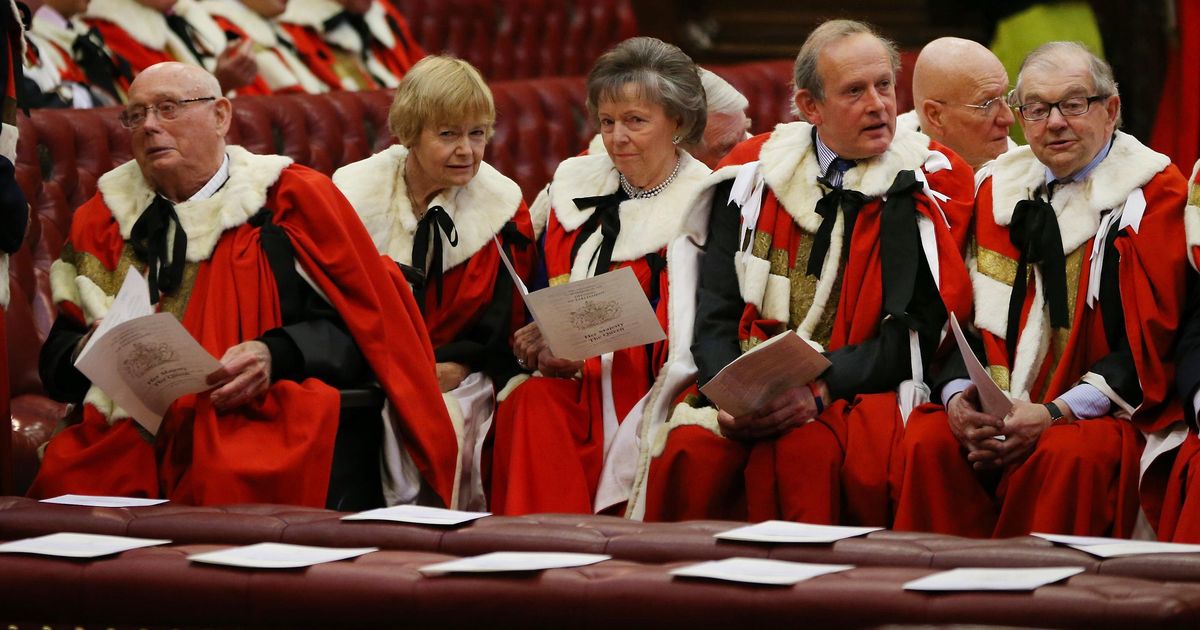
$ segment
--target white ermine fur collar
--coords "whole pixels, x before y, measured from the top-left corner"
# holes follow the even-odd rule
[[[1118,131],[1109,154],[1086,179],[1063,185],[1056,190],[1052,203],[1057,215],[1065,253],[1070,253],[1094,236],[1098,228],[1102,211],[1122,206],[1132,191],[1143,186],[1170,164],[1169,158],[1150,149],[1128,134]],[[1045,169],[1028,146],[1021,146],[1004,153],[988,165],[992,180],[993,216],[997,225],[1006,226],[1010,223],[1015,205],[1019,201],[1033,198],[1045,182]]]
[[[351,27],[343,25],[326,33],[324,26],[325,21],[344,11],[342,5],[333,0],[291,0],[283,14],[276,19],[280,22],[297,24],[312,28],[323,35],[330,42],[346,50],[360,53],[362,45]],[[394,47],[396,43],[394,35],[386,20],[386,12],[377,0],[363,16],[370,32],[381,44],[388,48]]]
[[[607,154],[607,150],[603,142],[603,138],[601,134],[597,133],[589,142],[587,149],[587,153],[590,155],[594,155]]]
[[[412,208],[404,178],[404,170],[409,151],[403,145],[394,145],[377,154],[339,169],[333,177],[335,183],[355,208],[380,252],[403,264],[411,264],[413,241],[418,222]],[[431,201],[430,206],[440,206],[453,218],[458,234],[458,245],[452,248],[447,243],[443,248],[443,269],[448,270],[468,260],[482,248],[491,246],[492,239],[515,214],[521,205],[522,193],[518,185],[483,161],[477,174],[466,186],[451,188],[440,193]]]
[[[238,0],[207,0],[205,6],[210,14],[223,17],[244,31],[251,40],[263,47],[272,48],[278,46],[278,38],[275,31],[267,20],[248,8]]]
[[[72,49],[76,38],[87,31],[88,27],[74,18],[69,21],[74,25],[74,30],[66,28],[43,17],[39,11],[33,16],[31,32],[53,42],[69,53]]]
[[[704,190],[710,171],[704,164],[680,150],[677,154],[682,162],[674,182],[659,194],[650,198],[626,200],[620,204],[619,213],[621,226],[610,259],[614,262],[632,261],[662,249],[680,232],[697,196]],[[573,203],[575,198],[613,194],[619,186],[618,171],[605,151],[600,154],[569,158],[560,164],[550,185],[549,194],[554,214],[564,229],[569,232],[578,229],[594,212],[595,208],[581,210]],[[589,239],[599,244],[600,234],[598,229]],[[591,256],[584,256],[585,245],[577,258],[586,261]]]
[[[256,155],[238,146],[231,145],[225,148],[230,160],[228,182],[209,199],[179,203],[174,206],[181,225],[187,235],[187,262],[205,261],[211,254],[219,238],[224,231],[241,225],[265,206],[268,191],[278,179],[282,171],[292,164],[292,158],[274,155]],[[123,238],[128,239],[134,224],[154,198],[155,193],[143,176],[136,162],[131,160],[102,176],[98,182],[98,189],[119,227]]]
[[[820,186],[815,184],[816,178],[821,175],[817,154],[812,145],[812,125],[804,122],[779,124],[760,150],[761,170],[767,184],[799,226],[809,233],[816,233],[823,219],[815,211],[816,203],[824,194]],[[901,170],[920,170],[930,154],[929,137],[913,131],[897,128],[894,139],[886,152],[869,160],[862,160],[845,174],[843,184],[846,189],[857,191],[871,198],[879,197],[886,193]]]
[[[921,126],[920,119],[915,109],[897,116],[896,123],[897,130],[903,129],[907,131],[921,132]]]

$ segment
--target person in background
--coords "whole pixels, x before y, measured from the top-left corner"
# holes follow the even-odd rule
[[[403,76],[425,53],[413,37],[405,18],[390,2],[382,0],[290,0],[286,11],[276,21],[289,33],[295,43],[298,56],[331,90],[364,90],[396,87]]]
[[[547,192],[551,208],[540,251],[550,286],[555,286],[630,267],[666,331],[670,286],[665,251],[674,238],[696,227],[688,222],[711,171],[679,146],[698,141],[704,131],[707,106],[697,67],[679,48],[653,38],[637,37],[622,42],[598,58],[587,78],[587,107],[598,123],[605,151],[566,159],[557,169]],[[502,515],[547,512],[587,513],[613,508],[624,501],[621,491],[599,492],[606,463],[636,457],[637,439],[623,439],[640,426],[640,401],[647,394],[665,358],[665,342],[627,348],[578,362],[554,356],[535,322],[516,332],[513,349],[522,365],[537,372],[501,402],[496,413],[491,508]]]
[[[110,58],[98,31],[87,26],[78,18],[87,10],[88,0],[46,0],[33,16],[31,27],[27,32],[28,49],[25,58],[25,79],[21,96],[22,105],[30,108],[49,107],[86,108],[119,104],[118,95],[121,91],[119,80],[124,79],[126,86],[132,77],[128,64],[120,60]]]
[[[935,39],[923,48],[914,66],[912,84],[914,110],[898,117],[897,126],[910,128],[925,134],[961,156],[976,170],[1016,145],[1009,139],[1009,128],[1014,122],[1014,116],[1006,100],[1009,82],[1004,67],[991,51],[975,41],[951,37]]]
[[[200,67],[213,73],[220,83],[222,95],[244,90],[259,94],[266,90],[258,71],[249,39],[232,44],[198,0],[91,0],[83,20],[100,34],[114,63],[127,62],[134,77],[149,66],[166,61],[175,61]],[[129,86],[128,80],[121,79],[120,84],[122,96]]]
[[[355,212],[328,177],[281,156],[254,154],[225,142],[233,110],[215,78],[197,66],[170,62],[147,67],[133,82],[120,120],[129,133],[134,159],[100,177],[97,194],[75,212],[68,241],[51,271],[51,285],[60,310],[40,356],[40,375],[49,395],[76,404],[81,414],[51,437],[29,494],[38,498],[70,493],[166,498],[184,504],[277,503],[325,507],[342,399],[337,388],[376,379],[389,403],[387,425],[401,437],[415,481],[431,504],[454,507],[459,456],[455,432],[438,393],[431,348],[411,292],[389,272]],[[74,367],[74,359],[109,307],[127,272],[147,274],[151,302],[159,312],[171,312],[207,351],[220,358],[221,367],[207,377],[212,390],[183,396],[173,402],[153,436]]]
[[[715,73],[701,68],[700,73],[708,104],[707,121],[702,138],[695,143],[685,145],[681,147],[711,169],[715,170],[720,161],[739,143],[748,138],[751,121],[745,114],[750,102],[729,83]]]
[[[327,92],[329,88],[313,74],[295,52],[295,45],[285,31],[272,20],[286,10],[287,0],[205,0],[203,6],[224,33],[231,47],[249,41],[259,76],[262,80],[256,81],[239,91],[239,95],[300,92],[315,93]]]
[[[533,238],[529,214],[518,185],[482,160],[485,147],[492,134],[496,115],[491,92],[477,70],[464,60],[431,55],[418,62],[401,81],[389,113],[389,130],[400,143],[364,160],[338,169],[333,179],[357,211],[379,251],[406,272],[434,347],[438,380],[450,415],[460,429],[463,474],[460,483],[460,505],[467,510],[487,510],[481,463],[482,445],[490,429],[497,395],[522,372],[512,354],[510,340],[517,324],[523,323],[524,307],[516,286],[501,261],[494,238],[498,240],[526,283],[532,266]]]

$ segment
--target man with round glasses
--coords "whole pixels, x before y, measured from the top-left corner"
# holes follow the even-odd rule
[[[975,41],[952,37],[946,37],[932,41],[923,48],[914,66],[912,82],[914,110],[898,117],[897,125],[917,129],[960,155],[976,170],[1014,146],[1009,137],[1009,128],[1015,121],[1005,99],[1008,88],[1008,76],[1002,64],[990,50]]]
[[[1131,536],[1138,518],[1142,455],[1169,451],[1184,417],[1174,390],[1173,348],[1188,284],[1183,225],[1187,183],[1170,161],[1120,130],[1120,100],[1110,67],[1077,43],[1051,42],[1026,58],[1011,98],[1029,144],[1003,154],[982,170],[976,209],[972,272],[980,357],[993,379],[1014,400],[1007,414],[984,413],[977,389],[963,378],[947,381],[939,393],[947,408],[914,413],[906,429],[896,528],[977,536],[1014,536],[1036,531],[1078,535]],[[1162,505],[1161,496],[1145,505]]]
[[[57,399],[76,403],[83,412],[51,439],[29,494],[42,497],[67,493],[159,497],[190,504],[263,502],[325,506],[339,419],[340,395],[336,387],[377,379],[389,402],[386,416],[404,444],[431,500],[452,506],[459,448],[436,382],[431,346],[410,291],[392,278],[351,206],[327,177],[281,156],[257,155],[225,142],[233,111],[214,77],[198,67],[170,62],[149,67],[133,81],[121,122],[130,130],[133,159],[99,178],[97,194],[75,212],[67,245],[51,272],[54,297],[60,310],[39,361],[45,390]],[[155,436],[147,432],[73,366],[74,359],[108,309],[128,270],[146,274],[155,309],[172,314],[223,366],[207,377],[212,390],[176,399]]]

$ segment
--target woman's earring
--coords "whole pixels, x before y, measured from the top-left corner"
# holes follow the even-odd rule
[[[680,135],[677,134],[672,137],[672,143],[676,145],[680,143],[682,139]]]

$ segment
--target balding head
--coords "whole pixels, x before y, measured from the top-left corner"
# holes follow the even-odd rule
[[[977,42],[959,38],[947,37],[932,41],[922,49],[913,71],[913,99],[923,132],[960,155],[976,168],[1007,150],[1007,133],[1014,119],[1003,98],[1008,90],[1007,74],[1002,64],[991,51]],[[987,108],[975,107],[986,104]]]
[[[166,62],[149,67],[134,80],[129,90],[125,118],[136,122],[130,130],[133,155],[148,182],[160,193],[176,202],[184,201],[200,189],[215,174],[224,158],[226,134],[231,122],[231,102],[222,96],[217,79],[201,68],[174,62]],[[161,112],[163,107],[175,107],[170,119]]]

